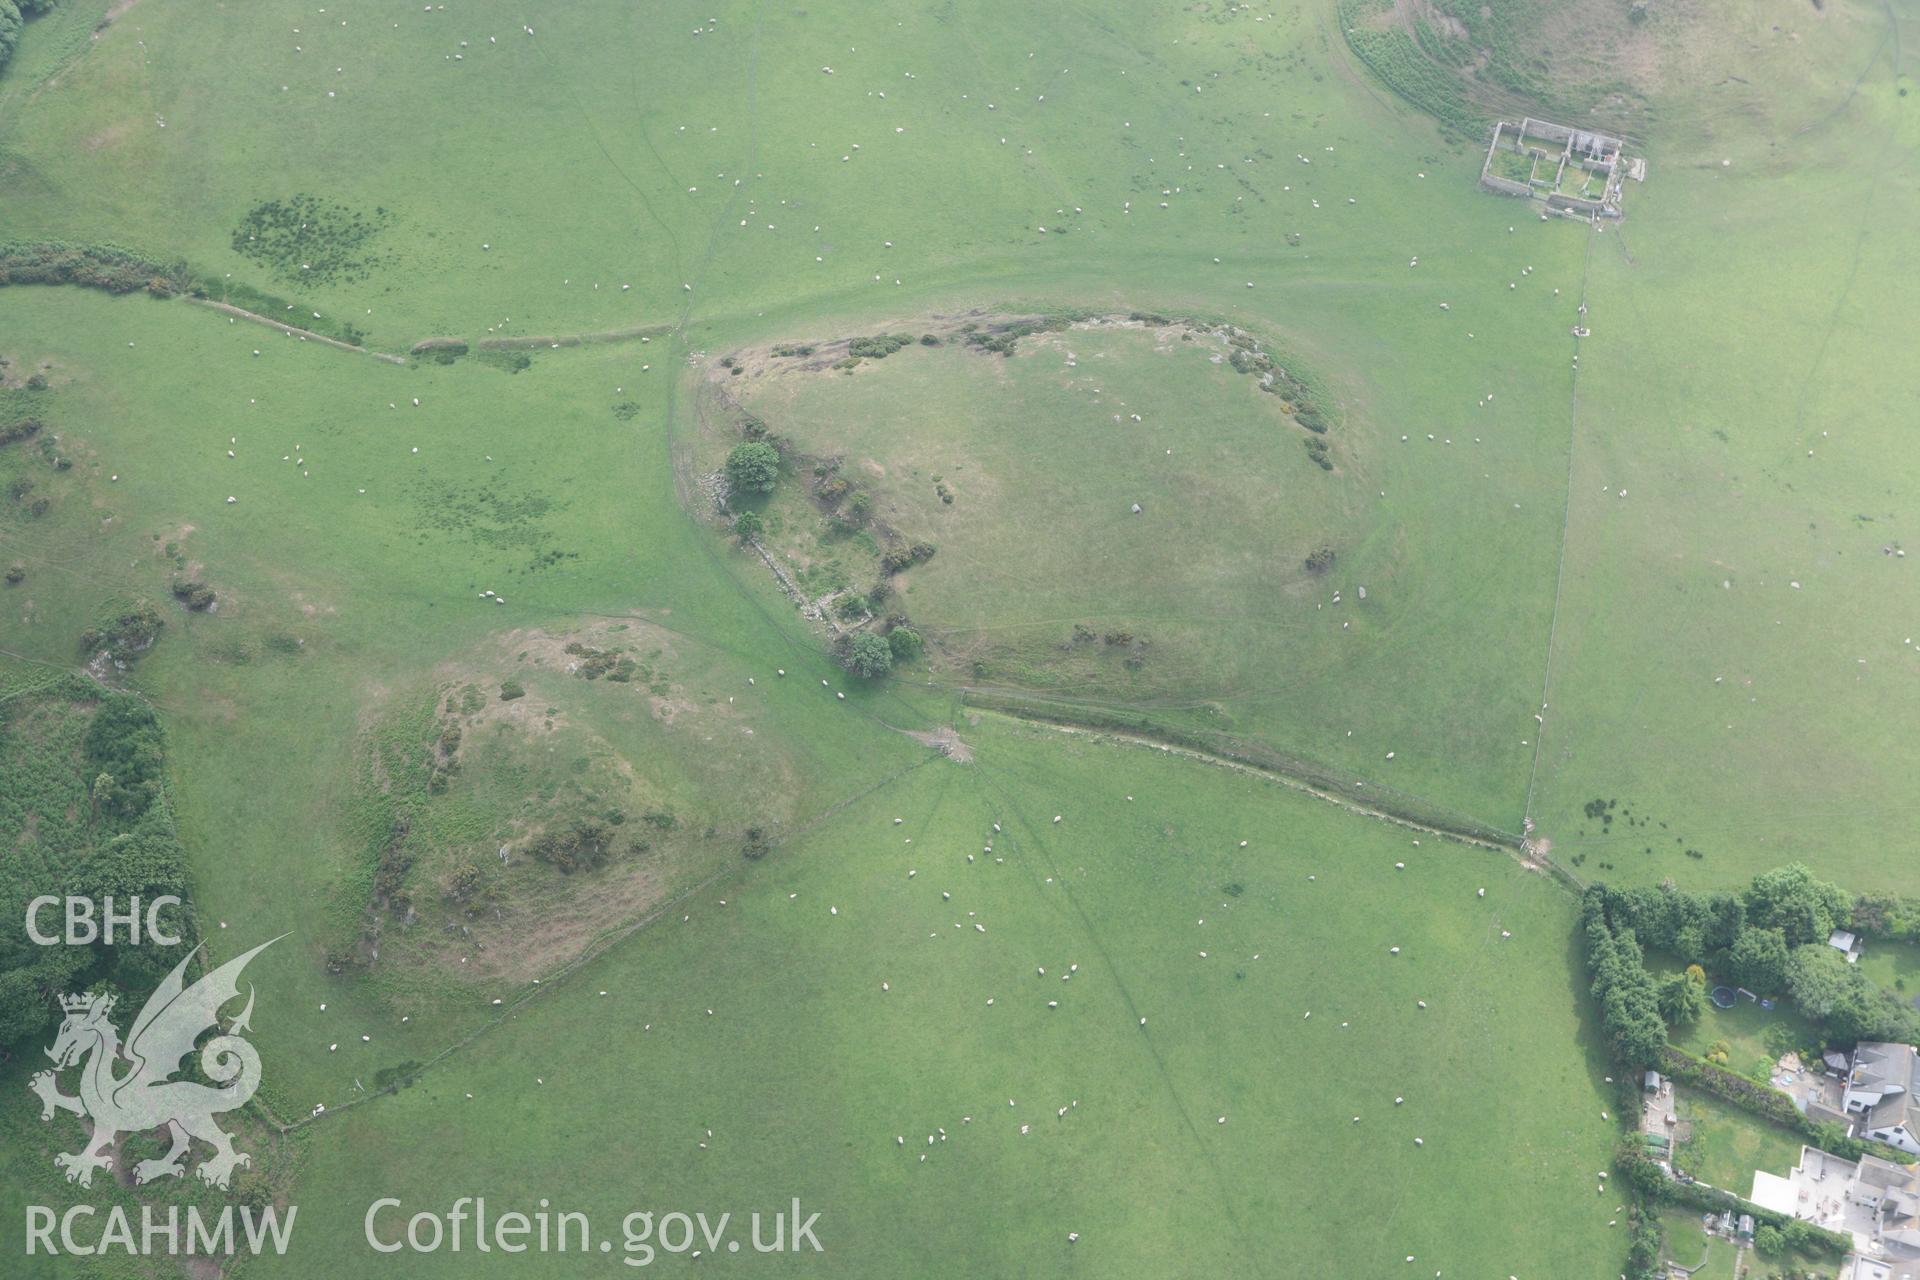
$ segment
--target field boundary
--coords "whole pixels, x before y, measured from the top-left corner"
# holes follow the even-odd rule
[[[282,322],[215,299],[189,298],[192,303],[275,329],[287,334],[318,342],[324,345],[404,367],[408,363],[404,357],[357,346],[310,330],[288,325]]]
[[[1549,857],[1545,847],[1516,834],[1488,828],[1488,834],[1476,834],[1420,820],[1381,806],[1369,805],[1284,770],[1157,738],[1148,732],[1133,732],[1091,727],[1003,708],[974,706],[976,709],[1068,735],[1083,736],[1090,740],[1158,751],[1164,754],[1257,777],[1330,804],[1356,816],[1507,856],[1525,871],[1540,873],[1577,898],[1586,889],[1583,881]]]
[[[1083,735],[1145,748],[1264,777],[1359,814],[1401,827],[1524,858],[1531,864],[1537,862],[1522,835],[1470,819],[1451,821],[1438,814],[1423,817],[1387,804],[1368,804],[1343,790],[1370,785],[1360,778],[1343,779],[1330,769],[1256,758],[1259,748],[1241,743],[1204,744],[1199,738],[1144,722],[1133,724],[1102,723],[1100,713],[1076,713],[1076,709],[962,689],[960,702],[969,709],[999,715],[1066,733]],[[1407,796],[1415,804],[1427,803]]]

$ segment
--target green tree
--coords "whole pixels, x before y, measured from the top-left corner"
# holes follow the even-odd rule
[[[1704,980],[1696,981],[1687,973],[1670,975],[1659,987],[1658,1003],[1662,1020],[1670,1027],[1681,1027],[1693,1024],[1704,1014],[1706,1006]]]
[[[887,636],[888,645],[895,660],[906,661],[915,657],[922,651],[923,643],[921,636],[911,628],[897,625]]]
[[[758,514],[752,511],[741,511],[735,518],[732,531],[743,540],[751,540],[757,538],[764,529],[764,522]]]
[[[846,648],[844,664],[848,670],[857,676],[870,679],[885,675],[891,668],[893,655],[888,641],[879,635],[869,632],[863,632],[851,638]]]
[[[1780,929],[1789,945],[1824,942],[1834,929],[1850,919],[1852,903],[1845,891],[1830,883],[1816,879],[1805,865],[1796,863],[1757,875],[1742,895],[1749,925]]]
[[[1823,944],[1810,944],[1794,948],[1789,958],[1786,989],[1802,1013],[1814,1020],[1825,1021],[1846,997],[1851,986],[1850,978],[1857,973],[1837,950]]]
[[[778,478],[780,461],[778,451],[770,444],[763,442],[749,442],[735,446],[725,458],[724,469],[731,488],[737,492],[766,493],[773,491]]]
[[[1750,927],[1742,930],[1726,953],[1726,967],[1736,982],[1752,990],[1765,993],[1779,993],[1786,987],[1789,953],[1785,935],[1777,928]]]
[[[18,41],[22,24],[21,12],[13,0],[0,0],[0,65],[4,64],[10,57]]]
[[[1753,1245],[1756,1252],[1765,1257],[1776,1257],[1784,1251],[1785,1243],[1784,1237],[1778,1229],[1770,1225],[1762,1225],[1755,1231]]]

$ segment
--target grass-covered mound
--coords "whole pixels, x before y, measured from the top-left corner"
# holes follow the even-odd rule
[[[602,935],[632,921],[694,884],[732,870],[736,859],[760,857],[791,832],[796,806],[794,763],[766,718],[724,691],[753,691],[740,667],[693,640],[642,622],[602,622],[563,632],[511,629],[437,669],[435,683],[394,695],[370,710],[357,781],[356,822],[367,843],[365,866],[356,878],[364,911],[341,914],[329,957],[340,972],[360,970],[398,987],[523,981],[556,972]]]

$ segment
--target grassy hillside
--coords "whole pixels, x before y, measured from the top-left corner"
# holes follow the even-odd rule
[[[441,1212],[462,1194],[621,1213],[817,1207],[833,1274],[1412,1274],[1620,1274],[1619,1197],[1591,1190],[1618,1134],[1564,891],[1501,851],[1446,843],[1190,757],[1022,725],[966,706],[975,687],[1223,735],[1489,829],[1520,830],[1580,876],[1729,886],[1794,855],[1847,887],[1903,890],[1913,821],[1905,419],[1917,133],[1899,15],[1868,4],[1653,6],[1616,99],[1608,65],[1564,62],[1571,6],[1396,7],[1497,56],[1446,92],[1445,130],[1352,56],[1346,8],[678,5],[210,7],[151,0],[116,12],[70,3],[33,23],[0,83],[0,218],[9,239],[125,244],[274,319],[365,341],[352,352],[187,299],[41,286],[0,287],[0,424],[41,423],[0,450],[0,690],[75,671],[139,693],[166,724],[168,793],[215,958],[291,931],[252,967],[266,1085],[247,1122],[302,1216],[297,1251],[241,1275],[359,1274],[361,1216],[376,1193]],[[932,643],[885,680],[854,680],[700,488],[740,428],[719,390],[768,422],[790,452],[764,541],[822,598],[872,587],[891,537],[938,548],[896,577],[894,604]],[[1600,231],[1481,193],[1469,116],[1531,96],[1636,134],[1651,170]],[[1,1093],[0,1211],[71,1196],[49,1161],[79,1124],[40,1125],[18,1045]],[[1325,400],[1328,444],[1234,366],[1226,325],[1304,372]],[[960,335],[970,321],[1139,313],[1194,325],[1059,327],[992,355]],[[943,338],[846,369],[794,369],[776,346],[936,330]],[[102,626],[147,606],[164,625],[133,661],[100,661]],[[835,473],[872,498],[867,525],[839,532],[808,486]],[[474,1255],[408,1258],[406,1274],[469,1274]],[[572,1276],[570,1257],[511,1269]],[[35,1274],[110,1274],[68,1259]]]

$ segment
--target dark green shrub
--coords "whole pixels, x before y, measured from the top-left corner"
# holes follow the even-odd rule
[[[778,451],[771,445],[764,442],[749,442],[735,446],[728,454],[725,463],[725,475],[735,491],[753,493],[771,492],[777,483],[780,463]]]
[[[870,632],[863,632],[847,640],[841,662],[849,672],[862,678],[871,679],[886,675],[891,668],[893,656],[889,643],[885,638]]]

